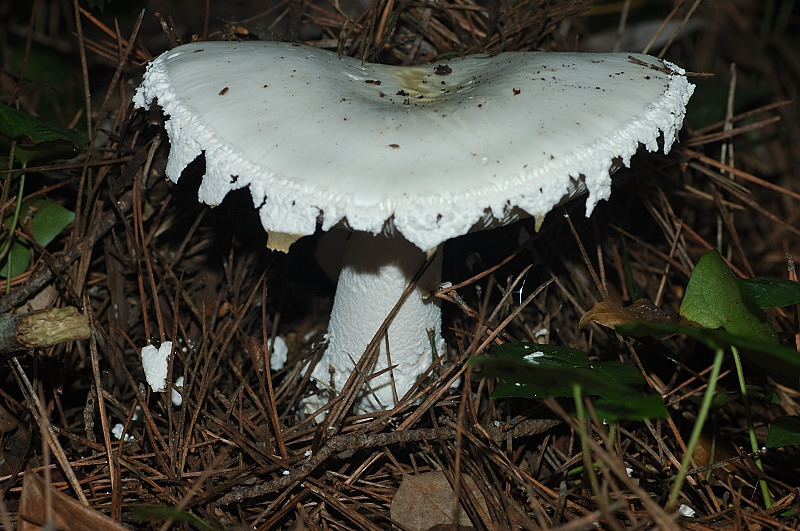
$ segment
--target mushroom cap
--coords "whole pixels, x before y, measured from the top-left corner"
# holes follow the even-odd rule
[[[587,216],[599,200],[610,196],[610,171],[616,159],[626,165],[641,144],[654,152],[663,133],[663,151],[669,151],[694,88],[676,66],[647,55],[633,55],[649,67],[630,60],[629,54],[514,52],[456,58],[428,65],[407,67],[372,64],[311,47],[281,42],[204,42],[179,46],[152,61],[134,98],[135,106],[148,107],[155,99],[166,115],[171,148],[166,173],[175,182],[187,165],[204,152],[207,166],[198,199],[215,206],[229,191],[248,186],[273,248],[287,248],[296,238],[339,225],[375,234],[392,229],[425,251],[466,232],[531,216],[540,220],[557,204],[588,190]]]

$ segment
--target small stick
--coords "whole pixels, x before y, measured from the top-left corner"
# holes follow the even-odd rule
[[[21,315],[11,314],[0,314],[0,353],[5,353],[32,348],[52,346],[63,342],[88,339],[89,335],[88,318],[74,307],[67,307],[54,309],[36,311]]]
[[[457,430],[453,424],[445,419],[439,420],[448,425],[437,428],[422,428],[411,430],[400,430],[386,433],[370,434],[359,433],[336,435],[327,440],[325,444],[298,467],[287,471],[281,476],[268,482],[251,486],[237,488],[213,502],[212,508],[233,503],[239,503],[245,500],[277,491],[288,489],[305,478],[315,469],[328,459],[343,451],[386,446],[391,444],[415,442],[426,440],[442,440],[455,438]],[[512,426],[480,425],[465,428],[478,434],[487,434],[495,444],[500,444],[505,436],[519,437],[539,434],[562,422],[550,419],[528,419]]]

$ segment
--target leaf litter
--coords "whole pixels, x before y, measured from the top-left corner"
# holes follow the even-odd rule
[[[34,76],[1,81],[17,99],[3,101],[62,128],[85,130],[88,146],[30,161],[25,196],[47,189],[47,196],[75,213],[75,219],[45,248],[33,247],[24,272],[12,278],[0,303],[3,312],[24,309],[37,293],[48,293],[50,306],[76,306],[90,315],[91,339],[5,355],[0,422],[0,519],[5,527],[43,520],[26,509],[32,495],[47,518],[99,518],[96,528],[333,528],[384,529],[400,522],[391,509],[406,478],[441,473],[474,528],[798,527],[796,489],[798,393],[796,381],[781,374],[782,355],[800,343],[796,305],[763,310],[784,349],[763,367],[747,366],[747,379],[776,398],[750,401],[757,439],[769,442],[762,473],[752,462],[741,400],[728,401],[714,415],[705,458],[692,464],[675,508],[664,505],[708,378],[712,359],[701,343],[684,334],[633,342],[580,319],[598,302],[623,313],[642,295],[668,315],[677,315],[692,270],[707,250],[717,248],[737,278],[770,277],[797,283],[792,255],[798,247],[797,121],[783,101],[796,96],[800,73],[791,50],[797,22],[785,11],[769,12],[756,0],[700,3],[694,18],[700,28],[672,42],[666,57],[690,70],[715,73],[701,80],[681,140],[668,158],[638,155],[631,170],[619,175],[611,201],[584,221],[579,203],[564,206],[573,226],[552,214],[538,234],[520,225],[451,242],[446,277],[456,286],[438,293],[448,316],[448,351],[440,354],[416,396],[384,415],[347,414],[333,435],[297,413],[297,404],[309,387],[304,373],[319,356],[333,288],[314,263],[312,241],[285,255],[271,255],[246,197],[232,197],[212,211],[195,203],[203,160],[196,161],[178,187],[164,183],[165,150],[155,115],[131,114],[128,99],[147,58],[164,49],[163,27],[172,43],[227,35],[299,39],[369,60],[411,65],[446,55],[529,48],[572,50],[593,33],[609,28],[629,33],[649,17],[643,7],[585,2],[514,2],[462,0],[424,4],[380,0],[362,9],[347,2],[280,2],[236,12],[212,0],[209,13],[179,13],[166,3],[160,13],[106,12],[97,1],[76,15],[45,27],[28,23],[56,5],[46,1],[15,8],[2,48],[23,50],[33,76],[42,50],[62,54],[90,86],[69,86],[60,101]],[[586,352],[589,363],[622,362],[637,369],[651,394],[663,398],[668,417],[604,425],[598,415],[577,426],[570,398],[488,398],[498,385],[465,362],[498,346],[522,341],[540,343],[543,329],[548,343]],[[174,344],[164,393],[146,387],[138,351],[149,341]],[[17,189],[8,184],[21,167],[7,167],[0,204],[5,219]],[[276,336],[283,337],[288,351],[285,365],[273,371],[268,360]],[[716,386],[721,393],[739,390],[732,368],[725,365]],[[674,11],[659,12],[660,21],[682,19],[690,7],[679,3]],[[81,508],[36,486],[35,473]],[[173,383],[183,376],[182,406],[172,403]],[[773,503],[767,507],[755,483],[765,478]],[[133,439],[119,442],[110,432],[119,423]],[[581,432],[594,467],[583,468]],[[521,310],[518,305],[539,286],[542,290]],[[769,422],[781,429],[765,439]]]

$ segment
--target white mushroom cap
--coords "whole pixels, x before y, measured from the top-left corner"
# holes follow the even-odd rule
[[[561,201],[588,190],[587,216],[599,200],[610,196],[610,170],[616,158],[626,165],[641,143],[654,152],[663,133],[663,149],[667,153],[684,118],[685,106],[694,88],[674,65],[646,55],[634,57],[659,69],[637,64],[625,54],[592,54],[513,52],[456,59],[425,66],[404,67],[370,64],[306,46],[275,42],[207,42],[184,45],[164,53],[150,64],[133,103],[144,108],[155,99],[169,117],[166,126],[172,143],[166,174],[176,182],[184,168],[203,152],[207,170],[199,191],[201,201],[218,205],[229,191],[248,186],[265,229],[270,233],[269,247],[285,249],[298,238],[339,224],[375,234],[394,229],[422,250],[432,249],[444,241],[479,228],[506,223],[528,214],[540,220]]]
[[[373,336],[431,250],[444,241],[467,232],[532,216],[539,222],[556,204],[588,190],[587,214],[610,193],[610,170],[621,162],[626,165],[641,143],[654,152],[663,133],[663,150],[668,151],[684,118],[685,106],[693,90],[678,67],[649,56],[636,56],[646,67],[623,54],[569,54],[518,52],[455,59],[429,66],[401,67],[369,64],[305,46],[274,42],[224,43],[205,42],[178,47],[152,61],[133,101],[142,108],[156,100],[170,119],[165,124],[172,143],[166,173],[176,182],[185,167],[204,152],[207,171],[199,190],[200,200],[215,206],[233,189],[248,186],[273,249],[286,250],[299,237],[340,225],[357,231],[348,241],[329,323],[327,349],[311,374],[319,388],[338,394]],[[363,375],[381,373],[361,387],[358,407],[370,411],[390,406],[409,391],[431,362],[433,352],[444,351],[438,300],[424,295],[439,279],[439,262],[435,261],[399,310],[380,345],[379,356]],[[308,414],[326,406],[328,400],[316,394],[305,401]]]

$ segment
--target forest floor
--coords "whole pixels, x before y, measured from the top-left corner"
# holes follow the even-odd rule
[[[738,365],[736,352],[678,332],[661,339],[634,338],[581,318],[601,300],[619,312],[642,297],[668,315],[679,315],[691,273],[701,257],[715,248],[735,275],[797,281],[792,255],[800,254],[800,146],[800,17],[794,1],[734,0],[685,1],[452,0],[436,2],[278,1],[188,1],[130,2],[36,0],[0,5],[0,93],[3,103],[52,126],[57,139],[0,132],[3,280],[0,311],[12,314],[75,306],[88,324],[88,338],[0,353],[0,526],[30,530],[54,521],[62,529],[430,529],[459,525],[482,529],[800,529],[798,431],[800,408],[797,361],[771,357]],[[164,179],[168,144],[159,112],[135,110],[129,102],[149,60],[180,42],[239,38],[302,41],[372,61],[419,65],[442,55],[524,50],[639,52],[646,49],[686,69],[696,87],[679,140],[668,155],[642,152],[616,174],[612,196],[585,219],[583,198],[555,210],[536,234],[531,220],[454,239],[444,246],[443,278],[459,288],[440,293],[447,347],[419,402],[403,401],[387,415],[349,415],[329,431],[302,415],[301,399],[313,391],[306,368],[319,359],[335,287],[313,259],[318,235],[301,240],[286,254],[266,250],[266,237],[247,191],[234,192],[213,210],[196,200],[204,163],[192,163],[177,185]],[[621,362],[634,369],[664,405],[663,414],[606,422],[595,413],[596,396],[489,398],[498,385],[467,360],[521,341],[581,350],[592,363]],[[175,391],[158,393],[145,384],[141,349],[171,342],[168,381]],[[764,310],[782,347],[799,350],[798,303]],[[38,236],[35,219],[54,224],[48,240]],[[286,363],[275,364],[276,339],[287,346]],[[465,516],[456,521],[455,499]]]

